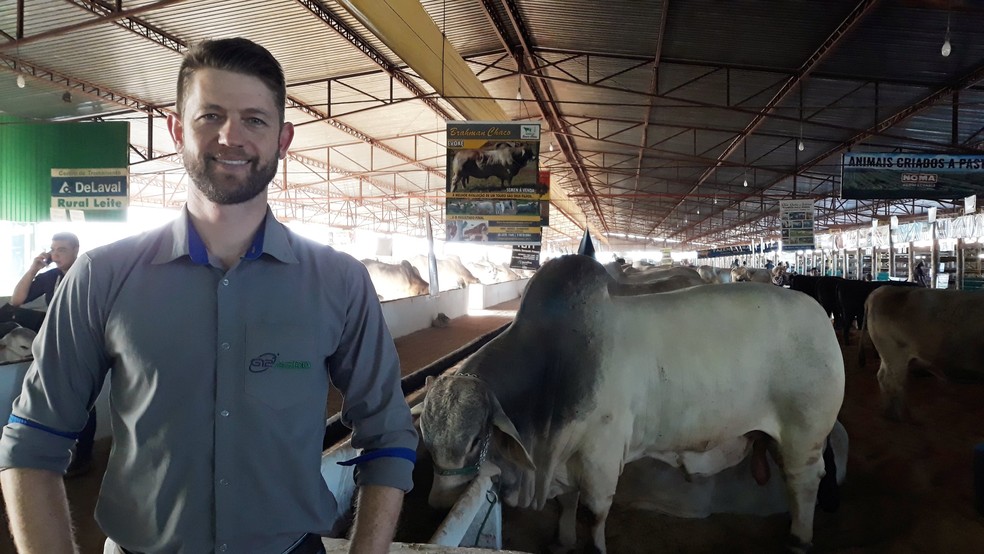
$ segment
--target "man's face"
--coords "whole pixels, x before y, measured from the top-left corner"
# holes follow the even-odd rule
[[[258,78],[238,73],[214,69],[201,69],[190,77],[180,117],[169,116],[168,124],[177,149],[182,155],[185,167],[196,187],[208,200],[216,204],[239,204],[250,200],[265,192],[277,169],[278,159],[285,156],[293,135],[293,128],[289,123],[281,126],[274,93]]]
[[[79,248],[66,241],[56,240],[52,241],[50,250],[52,262],[56,264],[58,268],[64,272],[68,270],[77,259],[78,252]]]

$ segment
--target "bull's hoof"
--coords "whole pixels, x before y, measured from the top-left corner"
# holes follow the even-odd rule
[[[552,554],[569,554],[574,551],[574,546],[567,546],[556,543],[548,545],[548,551]]]
[[[812,542],[806,543],[794,536],[788,536],[786,547],[787,552],[798,554],[810,554],[813,550],[813,546]]]

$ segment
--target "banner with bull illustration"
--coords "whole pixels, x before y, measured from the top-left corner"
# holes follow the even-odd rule
[[[842,199],[899,199],[908,198],[931,199],[957,199],[984,192],[984,155],[919,154],[909,153],[865,153],[849,152],[842,155]]]
[[[781,237],[783,248],[787,250],[814,250],[814,202],[811,198],[804,200],[780,200]]]
[[[544,219],[541,213],[543,205],[549,202],[549,173],[543,181],[539,171],[540,124],[536,123],[488,122],[448,122],[447,130],[446,240],[503,244],[540,244]]]

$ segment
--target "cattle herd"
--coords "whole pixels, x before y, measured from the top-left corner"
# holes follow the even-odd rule
[[[651,459],[649,482],[671,482],[665,476],[677,472],[686,483],[707,483],[706,479],[767,483],[774,466],[785,484],[785,507],[791,514],[789,548],[804,552],[812,545],[814,506],[832,510],[837,506],[837,485],[846,464],[846,434],[838,441],[838,414],[844,398],[845,370],[838,332],[848,344],[855,324],[861,341],[860,355],[873,350],[881,359],[878,378],[886,417],[906,418],[904,390],[909,372],[924,368],[948,380],[984,377],[984,342],[978,339],[984,320],[984,293],[930,289],[897,282],[862,282],[833,277],[791,276],[787,286],[775,286],[766,269],[664,268],[601,264],[586,256],[567,256],[546,262],[530,281],[512,326],[449,374],[430,381],[418,412],[423,443],[433,460],[434,475],[429,502],[436,507],[449,506],[479,471],[498,476],[499,496],[509,506],[540,509],[555,496],[561,509],[555,541],[565,551],[576,543],[575,515],[579,503],[590,515],[590,548],[605,553],[605,523],[622,470],[633,460]],[[688,517],[707,515],[708,510],[661,499],[651,503],[666,513]],[[722,512],[758,513],[736,501],[734,506],[713,508]]]
[[[428,294],[429,290],[428,277],[430,273],[427,256],[418,255],[397,263],[389,263],[368,259],[361,260],[367,269],[379,299],[385,301]],[[497,264],[487,260],[463,261],[457,256],[436,259],[439,291],[447,291],[466,287],[470,284],[492,284],[521,279],[528,276],[526,271],[511,269],[507,263]]]

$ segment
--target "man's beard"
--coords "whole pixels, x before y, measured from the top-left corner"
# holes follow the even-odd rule
[[[251,200],[265,190],[276,174],[279,159],[275,156],[270,163],[262,167],[258,166],[259,160],[255,159],[249,163],[250,170],[245,182],[231,182],[229,176],[209,174],[208,161],[219,163],[213,160],[211,155],[197,156],[185,150],[183,160],[186,170],[196,187],[204,194],[207,199],[216,204],[225,205],[240,204]]]

